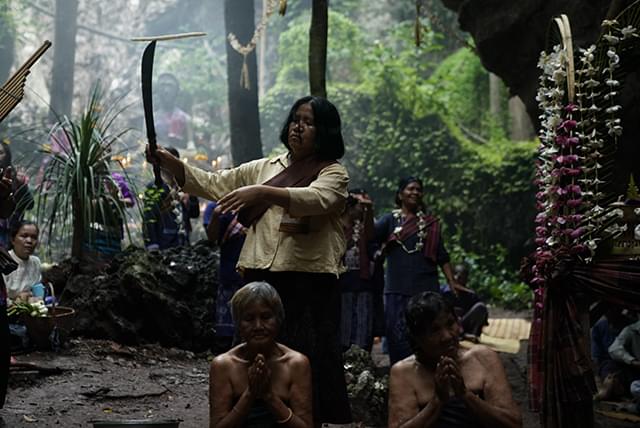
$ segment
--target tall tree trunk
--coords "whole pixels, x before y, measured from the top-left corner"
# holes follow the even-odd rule
[[[496,74],[490,73],[489,76],[489,85],[490,111],[497,119],[500,115],[502,110],[502,86],[503,84],[501,80]]]
[[[526,107],[522,101],[518,96],[510,97],[508,106],[509,108],[510,132],[510,139],[515,141],[532,140],[535,136],[535,131],[529,115],[526,110]]]
[[[320,96],[326,98],[326,75],[327,53],[328,21],[328,0],[313,0],[312,9],[311,24],[309,34],[309,79],[311,95]]]
[[[10,0],[0,0],[0,85],[4,84],[8,78],[15,58],[15,26],[14,26],[10,9]]]
[[[262,36],[259,41],[258,52],[258,82],[259,100],[265,96],[266,86],[266,65],[267,43],[267,32],[268,28],[265,26]],[[268,7],[269,0],[262,0],[263,17]]]
[[[242,163],[263,157],[260,133],[260,124],[258,104],[257,62],[255,48],[246,58],[249,82],[249,89],[243,87],[240,82],[243,71],[243,56],[234,50],[227,41],[226,45],[227,59],[227,70],[228,96],[230,123],[230,140],[233,163],[237,166]],[[255,12],[254,0],[225,0],[225,25],[227,34],[234,33],[241,45],[249,42],[253,36],[255,28],[254,19]]]
[[[57,121],[57,117],[61,117],[65,115],[70,116],[72,107],[73,97],[74,67],[75,61],[77,20],[78,0],[56,0],[54,47],[54,52],[52,74],[50,106],[51,110],[49,115],[50,121]]]

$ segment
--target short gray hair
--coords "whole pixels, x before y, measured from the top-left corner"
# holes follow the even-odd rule
[[[272,309],[275,315],[279,326],[283,324],[285,315],[283,305],[280,296],[273,286],[263,281],[255,281],[247,284],[236,291],[230,301],[232,316],[234,323],[237,327],[247,307],[252,303],[258,301],[262,302]]]

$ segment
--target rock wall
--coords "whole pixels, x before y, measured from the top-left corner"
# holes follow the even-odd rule
[[[444,5],[458,14],[460,27],[472,35],[479,56],[485,68],[499,76],[508,87],[511,93],[519,96],[525,104],[532,121],[537,128],[539,112],[535,98],[538,85],[539,70],[537,64],[540,52],[544,49],[551,18],[564,13],[570,18],[575,51],[581,47],[587,47],[599,39],[602,19],[616,16],[634,1],[626,0],[442,0]],[[629,73],[624,80],[619,103],[623,107],[622,122],[624,133],[618,145],[615,174],[612,180],[617,194],[625,194],[630,173],[634,173],[637,182],[640,177],[640,164],[634,160],[640,158],[640,145],[635,140],[640,131],[640,93],[639,58],[633,58]]]

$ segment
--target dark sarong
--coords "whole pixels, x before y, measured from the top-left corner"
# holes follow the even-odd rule
[[[348,348],[353,344],[371,353],[373,341],[372,329],[373,325],[373,293],[369,291],[360,291],[358,292],[342,292],[341,336],[341,343],[344,348]]]
[[[346,424],[352,422],[351,414],[346,387],[340,341],[340,323],[341,293],[335,275],[322,273],[290,272],[272,272],[264,270],[246,270],[244,278],[246,283],[256,281],[266,281],[278,291],[284,307],[285,319],[278,340],[285,345],[309,357],[312,372],[314,420],[321,423]]]
[[[406,336],[406,330],[405,313],[408,301],[410,296],[399,294],[385,294],[385,328],[390,361],[390,365],[413,354],[413,351]]]

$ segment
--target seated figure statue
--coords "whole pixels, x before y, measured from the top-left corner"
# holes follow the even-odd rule
[[[430,427],[522,427],[522,418],[520,410],[514,399],[500,358],[493,350],[481,345],[474,345],[469,349],[464,349],[459,346],[460,327],[452,306],[438,293],[424,292],[414,296],[409,300],[405,316],[408,336],[414,354],[396,363],[391,369],[389,388],[389,428]]]

